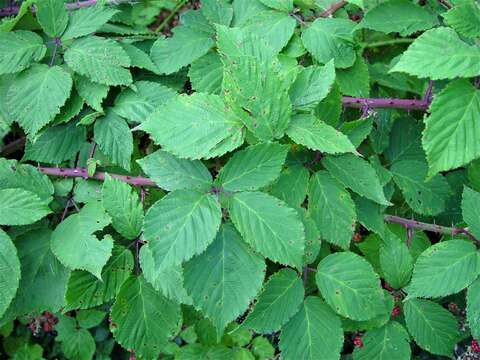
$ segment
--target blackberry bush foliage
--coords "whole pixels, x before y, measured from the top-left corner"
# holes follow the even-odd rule
[[[475,0],[354,0],[338,2],[305,0],[206,0],[193,4],[182,1],[98,1],[28,0],[21,2],[3,0],[0,27],[0,134],[4,144],[0,163],[0,332],[3,338],[0,352],[16,359],[123,359],[387,359],[480,358],[480,260],[477,248],[480,236],[480,6]]]

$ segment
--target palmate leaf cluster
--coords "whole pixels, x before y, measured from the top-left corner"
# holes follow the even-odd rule
[[[114,7],[111,1],[68,11],[63,0],[29,0],[22,3],[17,16],[0,21],[0,134],[5,144],[18,137],[25,137],[25,150],[2,155],[0,162],[0,327],[3,351],[13,358],[105,359],[126,357],[127,351],[139,359],[351,359],[416,359],[472,352],[469,341],[480,338],[480,259],[477,247],[480,237],[480,6],[473,0],[453,0],[448,8],[434,0],[351,1],[331,16],[320,15],[332,2],[279,0],[202,0],[200,9],[183,9],[178,23],[167,36],[148,30],[160,8],[175,9],[175,2],[123,4]],[[377,97],[420,98],[426,93],[427,112],[369,108],[344,109],[342,97]],[[101,182],[87,177],[48,177],[42,167],[87,168],[90,177],[102,170]],[[30,330],[48,311],[58,317],[55,340]],[[429,231],[388,223],[387,213],[432,224]],[[149,178],[155,186],[135,187],[134,176]]]

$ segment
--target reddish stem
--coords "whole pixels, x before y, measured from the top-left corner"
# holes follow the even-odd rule
[[[408,229],[419,229],[425,231],[454,236],[461,234],[466,236],[473,241],[478,242],[478,241],[469,230],[468,228],[458,227],[447,227],[434,224],[426,223],[417,221],[413,219],[408,219],[397,216],[391,215],[385,215],[384,219],[386,222],[399,224],[402,225]]]
[[[97,4],[99,0],[86,0],[84,1],[79,1],[72,3],[68,3],[64,5],[68,10],[74,10],[87,7],[93,6]],[[0,17],[12,16],[18,14],[19,10],[19,6],[11,6],[4,8],[0,9]],[[107,5],[116,5],[128,2],[132,0],[107,0]],[[33,5],[31,8],[32,13],[37,12]]]
[[[333,4],[327,9],[321,13],[320,13],[319,17],[328,17],[330,16],[338,10],[343,7],[347,4],[347,1],[343,1],[343,0]]]
[[[342,100],[343,105],[347,107],[360,108],[397,108],[409,110],[422,110],[426,111],[430,105],[430,101],[426,100],[406,99],[384,98],[366,98],[352,97],[344,96]]]
[[[53,176],[66,177],[80,177],[86,179],[93,179],[101,181],[104,181],[105,177],[105,172],[96,172],[92,177],[88,176],[87,168],[60,168],[38,167],[39,171],[47,175]],[[112,177],[135,186],[157,186],[154,182],[147,178],[141,177],[140,176],[136,177],[114,174],[108,174]]]

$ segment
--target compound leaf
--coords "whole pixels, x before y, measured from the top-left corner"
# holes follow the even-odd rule
[[[420,347],[433,354],[447,356],[451,356],[452,353],[459,336],[457,320],[451,313],[440,305],[431,301],[419,299],[409,299],[404,304],[405,319],[407,327],[414,340]]]
[[[480,157],[480,150],[477,145],[477,141],[480,136],[480,130],[477,125],[477,116],[480,111],[480,91],[466,80],[458,80],[447,85],[441,93],[436,96],[430,108],[431,115],[425,119],[425,128],[422,141],[427,157],[429,168],[428,176],[432,176],[438,172],[453,169],[465,165],[476,158]]]
[[[32,62],[42,60],[46,53],[46,48],[41,37],[35,33],[29,31],[19,30],[17,31],[4,33],[0,33],[0,75],[18,72],[23,70],[29,66]]]
[[[4,231],[0,229],[0,277],[1,281],[0,292],[0,318],[4,314],[16,294],[19,284],[21,275],[20,262],[17,254],[17,250],[10,238]]]
[[[143,211],[143,207],[139,200],[138,194],[133,190],[131,186],[124,182],[111,177],[107,173],[102,190],[102,195],[103,205],[108,214],[110,215],[113,227],[124,237],[131,240],[137,237],[140,233],[142,229],[144,216]]]
[[[221,335],[226,325],[244,312],[248,308],[249,304],[261,288],[264,279],[265,261],[261,256],[253,252],[242,239],[232,224],[223,224],[214,242],[209,246],[205,252],[195,257],[184,265],[184,282],[185,288],[193,300],[194,306],[202,312],[206,317],[210,318],[217,329],[217,334]]]
[[[284,202],[270,195],[260,192],[240,192],[233,195],[229,203],[229,209],[231,218],[236,227],[239,231],[246,242],[253,246],[254,249],[273,261],[292,266],[298,268],[302,267],[305,244],[305,238],[304,227],[297,212],[293,209],[288,207]]]
[[[212,177],[207,167],[200,160],[194,160],[182,159],[162,150],[157,151],[137,161],[147,176],[159,186],[163,189],[170,191],[186,189],[209,190],[212,185]]]
[[[282,359],[290,360],[305,359],[316,359],[335,360],[339,359],[344,339],[340,318],[318,297],[311,296],[306,298],[298,313],[284,326],[281,333],[279,346],[281,351]]]
[[[261,333],[271,333],[277,331],[299,310],[304,298],[304,289],[301,280],[296,272],[290,269],[281,269],[270,277],[259,297],[253,309],[241,325]]]
[[[64,55],[64,59],[68,66],[77,73],[87,77],[94,82],[106,85],[128,85],[132,83],[132,77],[129,70],[124,69],[132,64],[128,55],[119,44],[112,40],[103,38],[96,36],[89,36],[75,40],[72,45],[68,48]]]
[[[126,349],[132,349],[141,356],[151,359],[158,357],[159,353],[166,344],[169,337],[173,336],[181,321],[181,313],[179,305],[167,299],[158,292],[142,277],[132,277],[124,282],[111,309],[110,315],[111,319],[110,328],[116,341]]]
[[[403,54],[400,59],[390,71],[393,72],[404,72],[422,78],[429,78],[433,80],[442,79],[452,79],[458,77],[472,77],[480,75],[480,48],[475,46],[470,45],[460,39],[456,32],[452,28],[440,27],[425,32],[416,39]],[[462,95],[461,99],[466,99]]]
[[[445,296],[456,293],[467,287],[476,279],[480,272],[480,268],[479,259],[475,245],[468,241],[462,240],[451,240],[438,243],[430,247],[421,254],[416,261],[412,277],[412,281],[407,290],[409,297],[436,297]]]
[[[323,259],[318,266],[316,276],[316,283],[322,295],[331,308],[339,314],[350,319],[360,321],[372,319],[378,315],[384,313],[385,304],[384,299],[384,295],[380,286],[380,281],[378,276],[374,271],[371,265],[362,257],[352,252],[342,252],[330,255]]]
[[[50,67],[43,64],[36,64],[19,74],[18,74],[8,91],[6,100],[8,111],[13,120],[17,121],[27,134],[33,136],[44,126],[53,120],[69,97],[73,82],[71,76],[59,66],[54,66]]]
[[[319,171],[311,178],[308,190],[309,206],[309,212],[316,224],[322,239],[346,249],[348,248],[352,237],[356,218],[355,204],[353,202],[350,195],[340,183],[336,180],[326,171]]]
[[[113,246],[113,238],[107,234],[101,242],[93,233],[101,230],[110,223],[111,219],[106,213],[101,203],[95,202],[89,202],[83,207],[79,213],[71,215],[58,225],[54,231],[52,237],[52,251],[62,264],[73,270],[85,270],[91,273],[100,279],[102,269],[107,262],[111,255]]]
[[[279,175],[286,158],[289,146],[273,143],[264,143],[250,146],[243,150],[236,152],[220,171],[215,183],[227,191],[256,190],[267,185],[276,179]]]
[[[27,190],[17,188],[13,189],[0,189],[0,225],[25,225],[33,223],[44,217],[51,212],[47,203],[36,194]]]
[[[351,189],[360,195],[372,200],[381,205],[390,205],[390,202],[386,198],[378,176],[374,168],[368,162],[353,154],[346,154],[339,156],[328,156],[323,159],[322,163],[330,173],[334,177],[345,186]]]
[[[211,194],[205,194],[195,190],[178,190],[170,193],[154,204],[146,214],[144,224],[144,237],[149,243],[155,266],[160,269],[176,266],[198,254],[202,253],[214,240],[220,225],[222,214],[217,198]]]

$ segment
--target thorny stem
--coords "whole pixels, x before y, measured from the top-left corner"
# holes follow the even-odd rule
[[[99,0],[86,0],[84,1],[79,1],[72,3],[68,3],[64,5],[68,10],[74,10],[87,7],[93,6],[97,4]],[[18,6],[11,6],[4,8],[0,9],[0,17],[4,17],[11,16],[18,14],[20,7]],[[118,5],[124,3],[134,3],[137,1],[125,0],[107,0],[105,4],[112,5]],[[34,12],[37,10],[32,6],[30,11]]]
[[[104,181],[105,177],[105,172],[96,172],[92,177],[88,176],[87,168],[60,168],[38,167],[38,170],[46,175],[64,177],[80,177],[86,179],[93,179],[101,181]],[[155,187],[156,185],[154,182],[147,178],[141,177],[134,177],[126,175],[110,174],[112,177],[135,186],[151,186]]]
[[[408,110],[422,110],[426,111],[430,107],[430,102],[424,99],[420,100],[414,99],[406,99],[384,98],[366,98],[350,97],[346,96],[342,98],[342,103],[345,107],[362,108],[366,107],[371,108],[396,108]]]
[[[414,219],[408,219],[392,215],[384,215],[384,221],[386,222],[399,224],[404,226],[405,228],[418,229],[425,231],[454,236],[459,235],[463,235],[480,244],[480,241],[475,238],[468,228],[462,227],[449,227],[433,224],[421,222]],[[56,168],[38,167],[38,170],[47,175],[65,177],[82,177],[86,179],[93,179],[101,181],[105,179],[105,172],[97,172],[91,177],[88,176],[87,169],[83,168]],[[114,174],[108,174],[112,177],[135,186],[145,187],[150,186],[154,187],[158,186],[154,182],[147,178],[138,176],[136,177]]]
[[[460,227],[447,227],[434,224],[426,223],[417,221],[413,219],[408,219],[397,216],[391,215],[385,215],[384,219],[386,222],[399,224],[403,226],[408,229],[419,229],[425,231],[454,236],[462,234],[469,238],[469,239],[478,243],[479,242],[470,231],[468,228]]]
[[[332,15],[338,10],[343,7],[347,4],[347,3],[348,2],[343,0],[333,4],[327,9],[321,13],[320,12],[319,17],[328,17]]]
[[[410,38],[397,38],[399,39],[395,39],[387,40],[361,44],[363,49],[368,48],[373,48],[387,46],[401,44],[407,44],[411,43],[416,39]]]
[[[160,24],[155,30],[156,33],[158,33],[162,31],[168,24],[172,19],[185,4],[188,1],[186,0],[181,0],[177,5],[171,12]]]
[[[60,38],[55,38],[54,41],[55,46],[54,47],[51,59],[49,65],[51,68],[54,64],[55,60],[59,45],[60,46],[61,46],[61,42]]]

